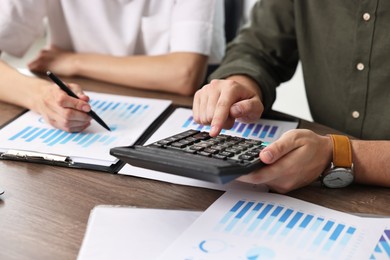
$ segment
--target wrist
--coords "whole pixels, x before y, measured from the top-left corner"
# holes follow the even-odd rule
[[[322,183],[325,186],[331,188],[340,188],[345,187],[349,185],[354,181],[354,177],[352,155],[352,148],[350,140],[347,136],[339,135],[328,135],[331,141],[332,147],[332,160],[329,166],[323,173],[321,177]]]
[[[40,79],[33,79],[30,85],[32,86],[25,88],[30,92],[27,99],[24,102],[24,106],[31,110],[40,114],[41,114],[41,105],[42,107],[43,98],[47,92],[48,88],[52,87],[48,81]]]

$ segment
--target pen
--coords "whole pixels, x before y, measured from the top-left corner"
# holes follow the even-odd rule
[[[57,85],[70,96],[78,99],[77,95],[70,90],[56,75],[49,71],[46,72],[47,76]],[[92,110],[86,113],[88,114],[102,126],[106,129],[110,131],[112,131],[111,130],[101,118]]]

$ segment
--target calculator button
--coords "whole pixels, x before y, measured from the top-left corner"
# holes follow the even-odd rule
[[[195,138],[199,140],[205,140],[210,138],[209,134],[205,132],[202,132],[198,133],[192,136]]]
[[[229,152],[235,154],[239,153],[241,150],[233,148],[228,148],[224,150],[227,152]]]
[[[253,160],[254,158],[254,157],[249,155],[243,154],[238,157],[238,158],[242,160],[249,161]]]
[[[193,137],[187,137],[185,140],[193,143],[198,142],[199,142],[199,140]]]
[[[189,149],[196,151],[200,151],[204,149],[204,147],[197,145],[192,145],[194,146],[190,146]]]
[[[220,151],[226,149],[227,147],[223,145],[214,145],[209,148],[213,149],[220,150]]]
[[[211,153],[206,152],[202,151],[198,151],[197,154],[208,157],[212,156],[211,155]]]
[[[219,154],[213,154],[212,157],[218,159],[224,160],[227,159],[227,156],[226,156]]]
[[[234,155],[234,153],[230,152],[229,152],[225,150],[225,151],[220,152],[219,154],[227,157],[233,157]]]
[[[257,140],[249,139],[248,138],[245,142],[249,144],[258,145],[260,145],[264,142]]]
[[[161,145],[166,145],[171,143],[173,141],[169,141],[164,139],[162,140],[161,140],[155,143]]]
[[[218,150],[210,148],[207,148],[202,151],[212,154],[215,154],[219,152]]]
[[[170,146],[178,148],[183,148],[187,146],[187,145],[180,142],[175,142],[170,145]]]
[[[193,142],[185,139],[181,140],[178,141],[178,142],[186,146],[193,144]]]
[[[259,155],[259,152],[253,151],[249,151],[244,154],[246,154],[250,156],[253,156],[254,157]]]
[[[200,142],[202,143],[198,143],[197,145],[203,147],[203,148],[207,148],[211,146],[212,146],[212,145],[206,142]]]

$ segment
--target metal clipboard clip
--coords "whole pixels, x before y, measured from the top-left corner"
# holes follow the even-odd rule
[[[40,162],[42,161],[56,163],[61,163],[69,165],[73,164],[73,162],[68,156],[64,156],[51,154],[47,154],[36,152],[25,151],[15,150],[9,150],[0,155],[4,159],[12,159],[16,160],[35,161]]]

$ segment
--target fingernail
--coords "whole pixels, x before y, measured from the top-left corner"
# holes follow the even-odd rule
[[[240,117],[242,115],[242,111],[238,105],[233,105],[231,109],[232,109],[232,113],[233,113],[235,117]]]
[[[83,107],[82,105],[82,111],[87,112],[89,112],[90,111],[90,107],[88,105],[84,105]]]
[[[273,154],[269,151],[267,150],[265,151],[263,151],[262,154],[264,158],[264,160],[265,158],[267,162],[272,162],[274,158]]]
[[[211,126],[210,133],[213,134],[217,133],[218,131],[217,127],[215,126]]]

